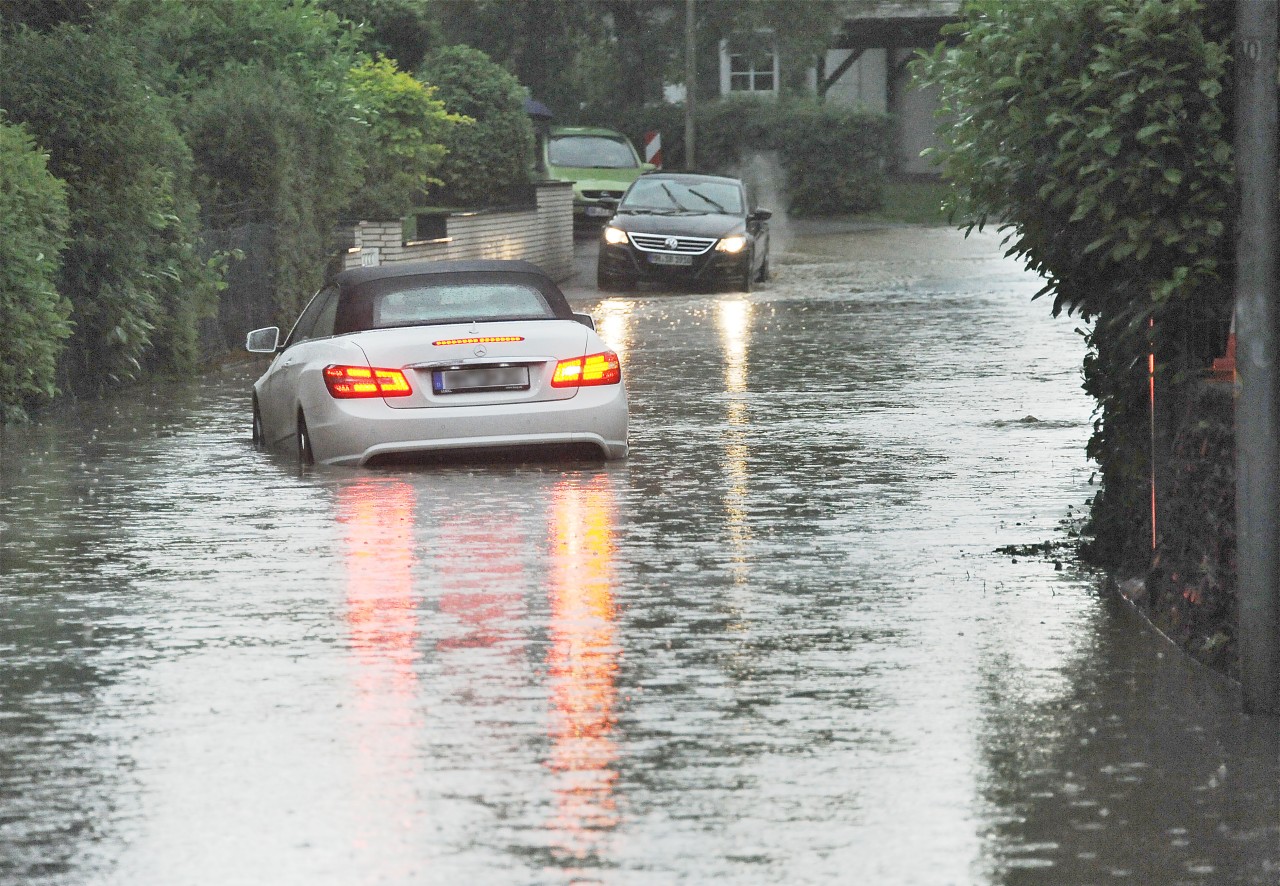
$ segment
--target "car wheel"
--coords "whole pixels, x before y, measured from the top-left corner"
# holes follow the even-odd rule
[[[753,289],[753,284],[755,277],[752,270],[753,262],[749,256],[741,279],[739,288],[742,293],[751,293]]]
[[[300,466],[313,465],[315,461],[311,438],[308,431],[304,415],[300,411],[298,416],[296,436],[297,442],[297,458]]]
[[[257,399],[255,395],[252,404],[252,424],[251,437],[253,446],[261,448],[265,445],[265,437],[263,431],[260,407]]]
[[[768,256],[767,255],[762,263],[756,278],[757,282],[768,282],[771,277],[771,273]]]

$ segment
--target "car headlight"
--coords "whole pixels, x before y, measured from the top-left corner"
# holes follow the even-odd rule
[[[743,235],[736,235],[721,239],[716,247],[717,251],[732,253],[737,253],[743,250],[748,239]]]
[[[611,226],[606,226],[603,233],[605,242],[611,245],[620,245],[626,243],[628,239],[626,232],[618,228]]]

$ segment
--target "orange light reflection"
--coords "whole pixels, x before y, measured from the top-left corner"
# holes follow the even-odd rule
[[[549,517],[551,542],[550,625],[551,646],[547,658],[551,708],[549,731],[553,744],[547,766],[555,774],[556,813],[549,826],[556,836],[559,853],[580,860],[600,852],[603,841],[619,821],[614,786],[618,774],[614,767],[618,751],[612,736],[619,652],[612,588],[614,501],[608,476],[598,475],[585,485],[571,479],[562,480],[555,489]]]

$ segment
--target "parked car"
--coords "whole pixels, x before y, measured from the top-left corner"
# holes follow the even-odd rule
[[[602,229],[597,270],[597,286],[605,291],[629,288],[640,282],[691,285],[710,289],[727,285],[749,292],[755,282],[769,279],[769,210],[754,208],[742,181],[730,177],[685,173],[663,172],[646,174],[629,187],[610,222]]]
[[[626,189],[644,172],[654,168],[652,164],[643,163],[634,146],[624,134],[610,129],[591,127],[552,127],[544,144],[543,164],[549,179],[574,182],[574,220],[579,226],[601,222],[609,218]]]
[[[590,315],[574,313],[556,283],[533,264],[520,261],[420,262],[344,270],[313,297],[283,343],[277,326],[254,330],[247,337],[247,350],[276,356],[253,386],[253,440],[261,446],[292,448],[301,463],[360,465],[429,452],[538,447],[578,448],[612,460],[627,456],[628,401],[618,356],[598,337]]]

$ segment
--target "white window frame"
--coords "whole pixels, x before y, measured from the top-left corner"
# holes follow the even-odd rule
[[[741,58],[741,54],[731,52],[728,39],[720,40],[720,77],[721,95],[739,94],[776,96],[779,90],[780,76],[780,66],[779,55],[772,31],[759,31],[755,36],[761,49],[767,49],[771,60],[771,68],[758,68],[751,66],[743,71],[734,72],[734,60]],[[735,79],[746,76],[750,88],[734,88]],[[757,87],[757,82],[766,77],[770,78],[771,86],[766,89]]]

